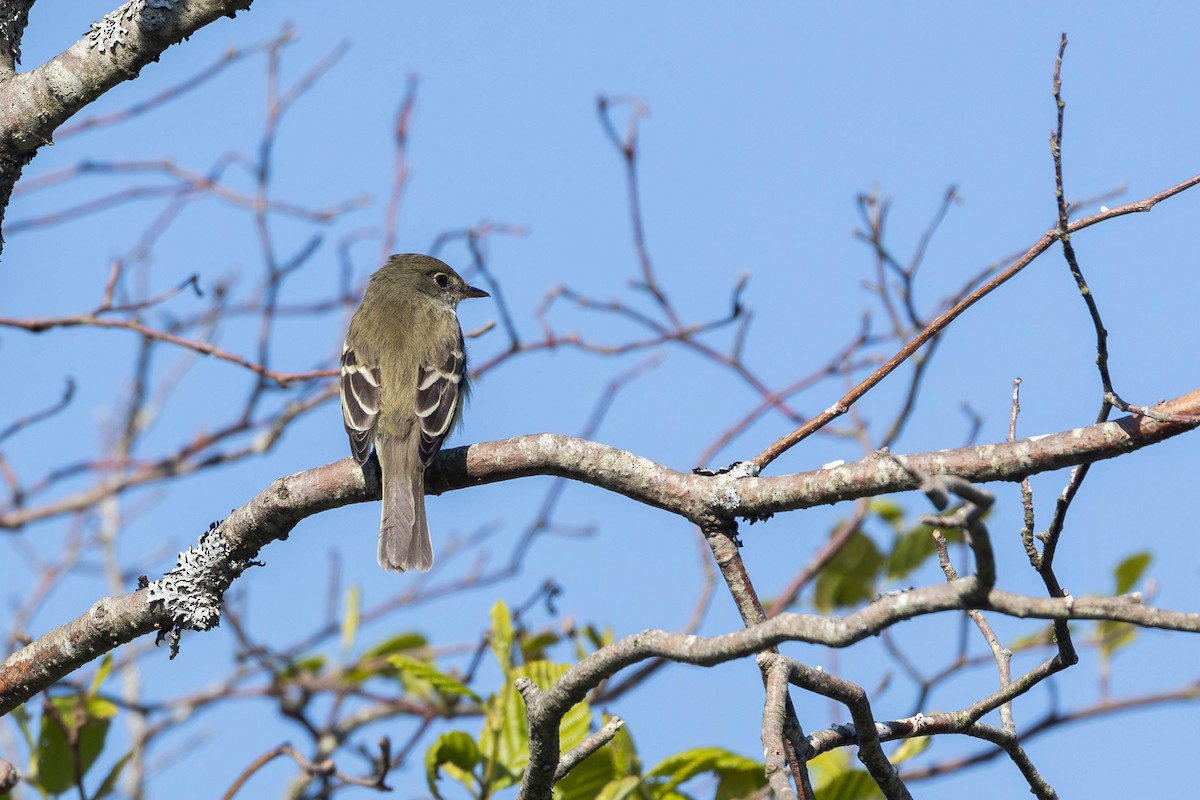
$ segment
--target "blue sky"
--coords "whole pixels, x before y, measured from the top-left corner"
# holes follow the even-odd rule
[[[342,4],[258,2],[251,11],[212,25],[83,114],[126,108],[212,63],[225,48],[263,42],[291,23],[299,39],[283,56],[285,85],[346,41],[350,49],[285,118],[275,156],[274,194],[317,208],[365,195],[371,203],[321,229],[277,218],[272,229],[285,256],[320,232],[322,248],[286,288],[289,302],[324,296],[337,284],[337,242],[354,231],[380,228],[393,166],[392,125],[408,74],[420,77],[408,158],[412,173],[398,220],[398,250],[427,251],[439,233],[489,221],[524,226],[528,233],[489,241],[489,261],[527,338],[540,332],[531,316],[554,285],[640,304],[627,285],[637,274],[620,162],[598,123],[596,96],[636,96],[650,109],[640,128],[640,171],[648,245],[664,287],[687,319],[720,317],[741,273],[751,273],[743,301],[755,312],[746,361],[777,386],[815,369],[858,330],[872,254],[851,235],[860,224],[854,197],[875,187],[893,199],[892,246],[908,254],[951,184],[962,194],[928,251],[917,299],[927,310],[989,263],[1025,249],[1054,224],[1051,71],[1061,31],[1071,37],[1064,68],[1066,193],[1076,199],[1126,187],[1116,204],[1149,195],[1196,173],[1197,10],[1181,5],[1131,9],[1124,5],[704,4]],[[1043,433],[1090,423],[1099,401],[1091,326],[1061,258],[1052,253],[955,323],[898,452],[961,446],[969,432],[962,402],[983,415],[980,442],[1005,437],[1011,379],[1023,377],[1023,433]],[[559,522],[595,526],[594,536],[544,538],[514,580],[417,609],[389,625],[435,632],[441,642],[473,641],[494,599],[521,602],[548,576],[564,585],[560,608],[584,621],[609,622],[618,634],[685,624],[702,577],[693,533],[685,523],[584,485],[567,487]],[[1200,342],[1194,319],[1200,281],[1192,233],[1200,196],[1186,194],[1144,214],[1090,229],[1074,240],[1108,325],[1114,377],[1127,400],[1149,403],[1194,389]],[[1129,553],[1150,548],[1159,605],[1186,610],[1200,605],[1189,509],[1197,444],[1189,436],[1094,470],[1077,504],[1059,561],[1061,581],[1077,595],[1110,591],[1112,565]],[[25,180],[86,160],[170,159],[202,173],[227,151],[255,152],[263,123],[263,58],[244,60],[201,89],[130,123],[62,140],[26,168]],[[13,380],[0,393],[11,417],[33,410],[74,375],[81,394],[53,427],[13,442],[5,454],[36,475],[65,451],[96,452],[98,423],[113,412],[112,376],[126,374],[136,349],[127,333],[78,331],[38,337],[0,330],[0,362]],[[283,645],[322,616],[329,553],[339,552],[345,578],[377,603],[411,578],[380,574],[373,559],[378,507],[368,503],[307,520],[236,588],[258,637]],[[335,404],[299,421],[271,454],[189,479],[167,495],[145,490],[127,500],[139,513],[122,533],[121,556],[158,573],[209,523],[280,476],[340,458],[348,452]],[[684,470],[758,399],[744,384],[695,355],[676,349],[622,392],[595,438]],[[8,235],[0,281],[0,315],[77,313],[96,305],[111,258],[128,253],[162,201],[123,203],[75,222]],[[1034,740],[1029,752],[1060,795],[1181,793],[1185,739],[1161,734],[1195,717],[1195,708],[1170,707],[1105,718]],[[611,710],[626,718],[648,764],[685,747],[717,743],[756,757],[761,688],[748,661],[712,671],[679,668]],[[519,359],[480,380],[457,444],[546,430],[578,434],[603,386],[643,357],[599,358],[563,350]],[[155,293],[196,272],[205,286],[233,273],[242,296],[252,295],[261,260],[248,216],[210,199],[194,204],[157,244],[148,280]],[[187,775],[201,798],[224,790],[252,755],[299,733],[276,721],[265,703],[236,707],[238,737],[216,713],[195,723],[222,769],[198,769],[201,756],[184,757],[150,784],[156,796]],[[430,499],[436,541],[494,526],[493,555],[500,561],[535,514],[550,480],[530,479]],[[777,591],[847,509],[795,514],[744,530],[746,563],[764,595]],[[189,373],[146,446],[167,446],[243,400],[248,384],[244,371],[207,361]],[[1199,645],[1180,636],[1150,633],[1115,663],[1113,692],[1132,693],[1194,681]],[[182,658],[147,662],[145,684],[154,696],[196,690],[227,665],[233,642],[227,631],[186,637]],[[35,6],[23,50],[26,69],[61,51],[110,6],[89,1],[66,11]],[[338,348],[345,319],[333,313],[312,324],[282,325],[273,361],[282,369],[325,367]],[[992,524],[1004,587],[1038,591],[1016,538],[1021,516],[1013,487],[1002,486]],[[1011,796],[1025,791],[1015,768],[1002,761],[916,789],[922,797]],[[119,189],[122,178],[92,177],[13,199],[8,225]],[[958,624],[937,618],[908,625],[896,635],[931,670],[951,657]],[[877,649],[832,654],[797,647],[795,654],[873,687],[888,668]],[[50,627],[81,612],[107,589],[99,577],[82,575],[53,596],[33,625]],[[861,456],[854,442],[817,436],[773,467],[786,472]],[[715,458],[718,466],[756,453],[790,426],[777,415],[765,418]],[[1096,700],[1096,659],[1086,659],[1056,683],[1064,709]],[[556,323],[596,341],[620,341],[630,329],[561,308]],[[69,524],[52,520],[20,534],[37,551],[61,549]],[[860,406],[882,426],[904,385],[893,379]],[[911,696],[898,675],[877,706],[879,716],[905,715]],[[738,626],[731,602],[719,591],[703,632],[718,633]],[[848,716],[823,701],[798,700],[809,729]],[[1039,520],[1047,520],[1066,475],[1037,478]],[[808,414],[828,407],[843,387],[827,383],[794,401]],[[377,266],[378,236],[351,249],[357,279]],[[1039,719],[1050,701],[1042,689],[1016,707],[1018,725]],[[982,678],[945,687],[940,709],[979,695]],[[292,767],[278,763],[255,779],[258,793],[275,795]],[[399,797],[422,796],[424,776],[415,767],[395,776]],[[253,331],[231,324],[220,339],[231,350],[251,354]],[[478,364],[507,344],[496,331],[471,343]],[[468,330],[497,316],[486,301],[462,307]],[[27,588],[19,578],[4,588],[0,622]],[[927,758],[975,750],[939,740]],[[196,312],[200,303],[180,295],[169,313]],[[455,243],[441,254],[459,267],[470,261]],[[1112,770],[1114,738],[1129,769]],[[229,181],[248,189],[251,179],[233,169]],[[1002,622],[1012,637],[1032,629]]]

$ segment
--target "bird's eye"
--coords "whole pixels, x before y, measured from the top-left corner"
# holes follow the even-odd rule
[[[446,273],[438,273],[434,275],[434,279],[438,286],[442,288],[448,287],[449,279]]]

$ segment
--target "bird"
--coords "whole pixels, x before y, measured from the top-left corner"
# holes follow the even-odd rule
[[[361,301],[350,321],[341,357],[340,392],[343,419],[354,460],[365,467],[373,447],[381,470],[382,506],[377,559],[383,570],[402,572],[412,569],[428,572],[435,560],[424,505],[425,471],[438,452],[444,440],[460,420],[469,389],[466,352],[456,309],[462,299],[488,297],[489,293],[467,283],[453,268],[436,258],[420,254],[396,254],[371,276]]]

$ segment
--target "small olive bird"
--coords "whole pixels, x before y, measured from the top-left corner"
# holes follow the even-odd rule
[[[341,359],[341,406],[353,456],[360,465],[366,464],[373,444],[382,474],[382,511],[377,561],[386,571],[429,570],[434,560],[424,504],[424,472],[459,419],[469,389],[464,342],[455,308],[465,298],[488,297],[488,293],[465,282],[448,264],[424,254],[392,255],[384,266],[372,275],[360,304],[350,322]]]

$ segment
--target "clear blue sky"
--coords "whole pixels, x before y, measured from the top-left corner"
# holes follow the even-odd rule
[[[1054,224],[1051,73],[1060,32],[1067,31],[1065,164],[1068,196],[1091,197],[1125,185],[1121,203],[1155,193],[1197,172],[1198,10],[1189,6],[923,4],[528,4],[257,3],[249,12],[213,25],[84,113],[126,108],[212,63],[225,48],[262,42],[292,23],[300,39],[284,56],[284,82],[294,81],[343,41],[350,50],[286,118],[276,155],[275,194],[319,208],[366,194],[372,203],[324,228],[322,250],[286,290],[291,301],[325,295],[337,280],[336,242],[356,229],[379,227],[392,173],[392,122],[409,73],[421,78],[409,155],[412,176],[398,222],[398,250],[426,251],[439,233],[489,220],[528,227],[528,235],[493,239],[489,258],[526,336],[539,335],[531,314],[554,285],[638,303],[627,284],[637,274],[620,163],[598,124],[597,94],[637,96],[651,109],[641,128],[641,173],[648,242],[665,289],[689,319],[720,316],[741,273],[752,274],[743,300],[755,313],[747,361],[778,386],[815,369],[852,336],[871,298],[860,286],[872,273],[871,252],[854,240],[856,195],[876,187],[893,198],[892,245],[907,254],[950,184],[962,193],[928,254],[918,299],[927,309],[989,263],[1024,249]],[[1090,323],[1061,258],[1052,254],[962,318],[944,344],[899,452],[961,446],[968,432],[962,402],[983,415],[982,442],[1006,436],[1011,379],[1023,377],[1023,433],[1044,433],[1090,423],[1099,401]],[[568,487],[559,522],[596,526],[594,537],[545,539],[516,579],[390,620],[448,642],[472,642],[484,628],[494,599],[520,603],[550,576],[566,589],[559,606],[582,621],[610,623],[618,635],[685,624],[702,576],[693,533],[684,522],[588,487]],[[1194,389],[1200,344],[1194,315],[1200,280],[1193,234],[1200,195],[1186,194],[1147,214],[1087,230],[1075,243],[1109,327],[1114,379],[1127,400],[1149,403]],[[1160,606],[1200,608],[1191,508],[1198,440],[1187,437],[1095,469],[1077,504],[1059,560],[1061,581],[1077,595],[1110,591],[1112,565],[1129,553],[1151,548]],[[129,124],[62,140],[26,168],[26,180],[85,160],[171,159],[202,173],[230,149],[253,153],[263,125],[263,59],[238,64],[202,89]],[[114,410],[104,375],[125,374],[136,350],[123,332],[28,335],[0,330],[0,352],[5,420],[35,409],[73,375],[81,396],[52,429],[14,442],[6,454],[34,475],[63,450],[95,453],[97,421]],[[307,520],[235,589],[256,635],[282,645],[321,619],[331,551],[371,606],[412,578],[380,574],[373,555],[378,506],[366,504]],[[1194,706],[1115,715],[1034,740],[1028,751],[1061,796],[1183,796],[1191,743],[1170,731],[1197,718]],[[206,526],[277,478],[348,454],[336,404],[299,422],[271,455],[197,477],[165,496],[146,491],[128,499],[137,516],[122,534],[122,556],[156,575]],[[0,315],[70,314],[96,305],[111,258],[128,252],[162,203],[152,199],[9,237],[0,271]],[[757,404],[753,392],[709,363],[673,349],[660,366],[624,390],[595,438],[686,470],[722,430]],[[761,689],[751,661],[711,671],[678,668],[611,709],[626,719],[647,764],[686,747],[717,743],[757,758]],[[601,387],[642,358],[604,359],[563,351],[519,360],[481,380],[457,444],[545,430],[578,434]],[[154,777],[152,795],[214,797],[262,749],[301,736],[262,704],[246,703],[192,725],[209,739]],[[248,295],[261,268],[249,217],[212,200],[196,204],[159,244],[150,281],[158,292],[195,271],[205,286],[239,272]],[[494,526],[491,548],[499,561],[535,515],[549,481],[535,478],[430,499],[436,541]],[[820,509],[744,529],[744,556],[761,593],[771,596],[808,556],[846,509]],[[1179,635],[1149,634],[1115,663],[1112,691],[1126,695],[1195,681],[1200,645]],[[205,363],[184,385],[147,446],[167,446],[245,396],[246,373],[230,365]],[[233,639],[227,630],[187,637],[179,660],[151,659],[144,672],[150,696],[195,691],[227,667]],[[23,50],[26,69],[62,51],[108,4],[35,5]],[[1021,513],[1012,487],[996,487],[1001,501],[991,519],[1004,587],[1038,592],[1017,540]],[[317,325],[283,329],[274,363],[297,371],[329,363],[345,322],[333,314]],[[924,798],[1024,796],[1024,781],[1006,760],[915,789]],[[127,186],[118,178],[90,178],[13,199],[9,225]],[[897,632],[913,658],[933,670],[953,656],[958,623],[934,618]],[[871,645],[836,655],[797,647],[792,654],[874,687],[891,667]],[[80,613],[107,589],[100,578],[80,577],[55,595],[33,624],[40,631]],[[820,437],[780,460],[777,470],[800,470],[860,454],[853,442]],[[1097,664],[1093,651],[1057,682],[1062,710],[1096,701]],[[770,416],[717,456],[718,465],[754,455],[789,426]],[[619,341],[629,330],[564,309],[557,321],[596,340]],[[880,717],[908,714],[912,695],[899,674],[875,708]],[[70,526],[58,520],[21,533],[35,550],[60,548]],[[805,698],[797,701],[808,729],[848,718],[844,710]],[[728,597],[719,590],[704,633],[732,631],[739,623]],[[281,763],[258,775],[247,796],[277,796],[292,767]],[[863,403],[863,414],[882,420],[895,407],[902,383],[894,381]],[[275,229],[284,254],[300,249],[314,228],[280,220]],[[1065,474],[1037,479],[1039,520],[1047,520]],[[936,697],[939,709],[958,707],[985,683],[958,681]],[[1043,689],[1016,706],[1018,726],[1040,719],[1051,701]],[[418,766],[394,776],[398,797],[422,797],[425,778]],[[828,384],[795,400],[809,414],[830,406],[841,387]],[[352,250],[358,279],[376,267],[378,237]],[[29,587],[14,575],[0,592],[0,622]],[[506,345],[497,331],[472,343],[477,364]],[[220,341],[250,355],[253,332],[231,325]],[[463,306],[465,329],[496,317],[487,302]],[[976,747],[939,739],[925,757],[935,760]],[[183,316],[200,305],[180,296],[170,310]],[[465,267],[466,251],[454,244],[442,256]],[[469,566],[455,562],[433,580],[449,580]],[[13,557],[8,534],[0,537],[0,561]],[[377,626],[362,634],[367,643],[390,632]],[[1002,623],[1011,637],[1037,628]]]

